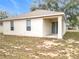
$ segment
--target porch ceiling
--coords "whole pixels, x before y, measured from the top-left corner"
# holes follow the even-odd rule
[[[43,19],[47,19],[58,18],[58,16],[45,16],[47,17],[43,17]]]

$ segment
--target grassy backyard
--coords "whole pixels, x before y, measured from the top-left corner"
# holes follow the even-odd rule
[[[66,33],[66,35],[65,35],[63,40],[50,39],[44,38],[38,38],[24,37],[10,36],[5,36],[1,34],[0,35],[0,59],[79,59],[79,33],[75,32],[73,33]]]

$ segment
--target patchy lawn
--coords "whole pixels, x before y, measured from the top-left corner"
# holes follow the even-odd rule
[[[10,36],[5,36],[1,34],[0,35],[0,59],[79,59],[79,33],[75,34],[77,33],[66,33],[65,37],[64,35],[65,40],[58,40],[54,39],[40,38],[36,38],[24,37]],[[76,39],[78,40],[75,40]]]
[[[68,40],[67,39],[79,40],[79,32],[67,32],[64,37],[64,39]]]

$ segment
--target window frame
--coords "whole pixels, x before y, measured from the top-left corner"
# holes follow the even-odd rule
[[[10,30],[13,31],[14,31],[14,21],[10,21]]]
[[[27,20],[26,21],[26,29],[27,31],[31,31],[31,20],[29,19]]]

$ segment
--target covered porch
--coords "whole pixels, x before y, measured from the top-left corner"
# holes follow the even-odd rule
[[[43,27],[44,25],[43,29],[43,33],[45,37],[51,38],[55,38],[62,39],[65,32],[65,30],[64,25],[65,27],[63,16],[51,16],[47,17],[44,17],[43,20]]]

